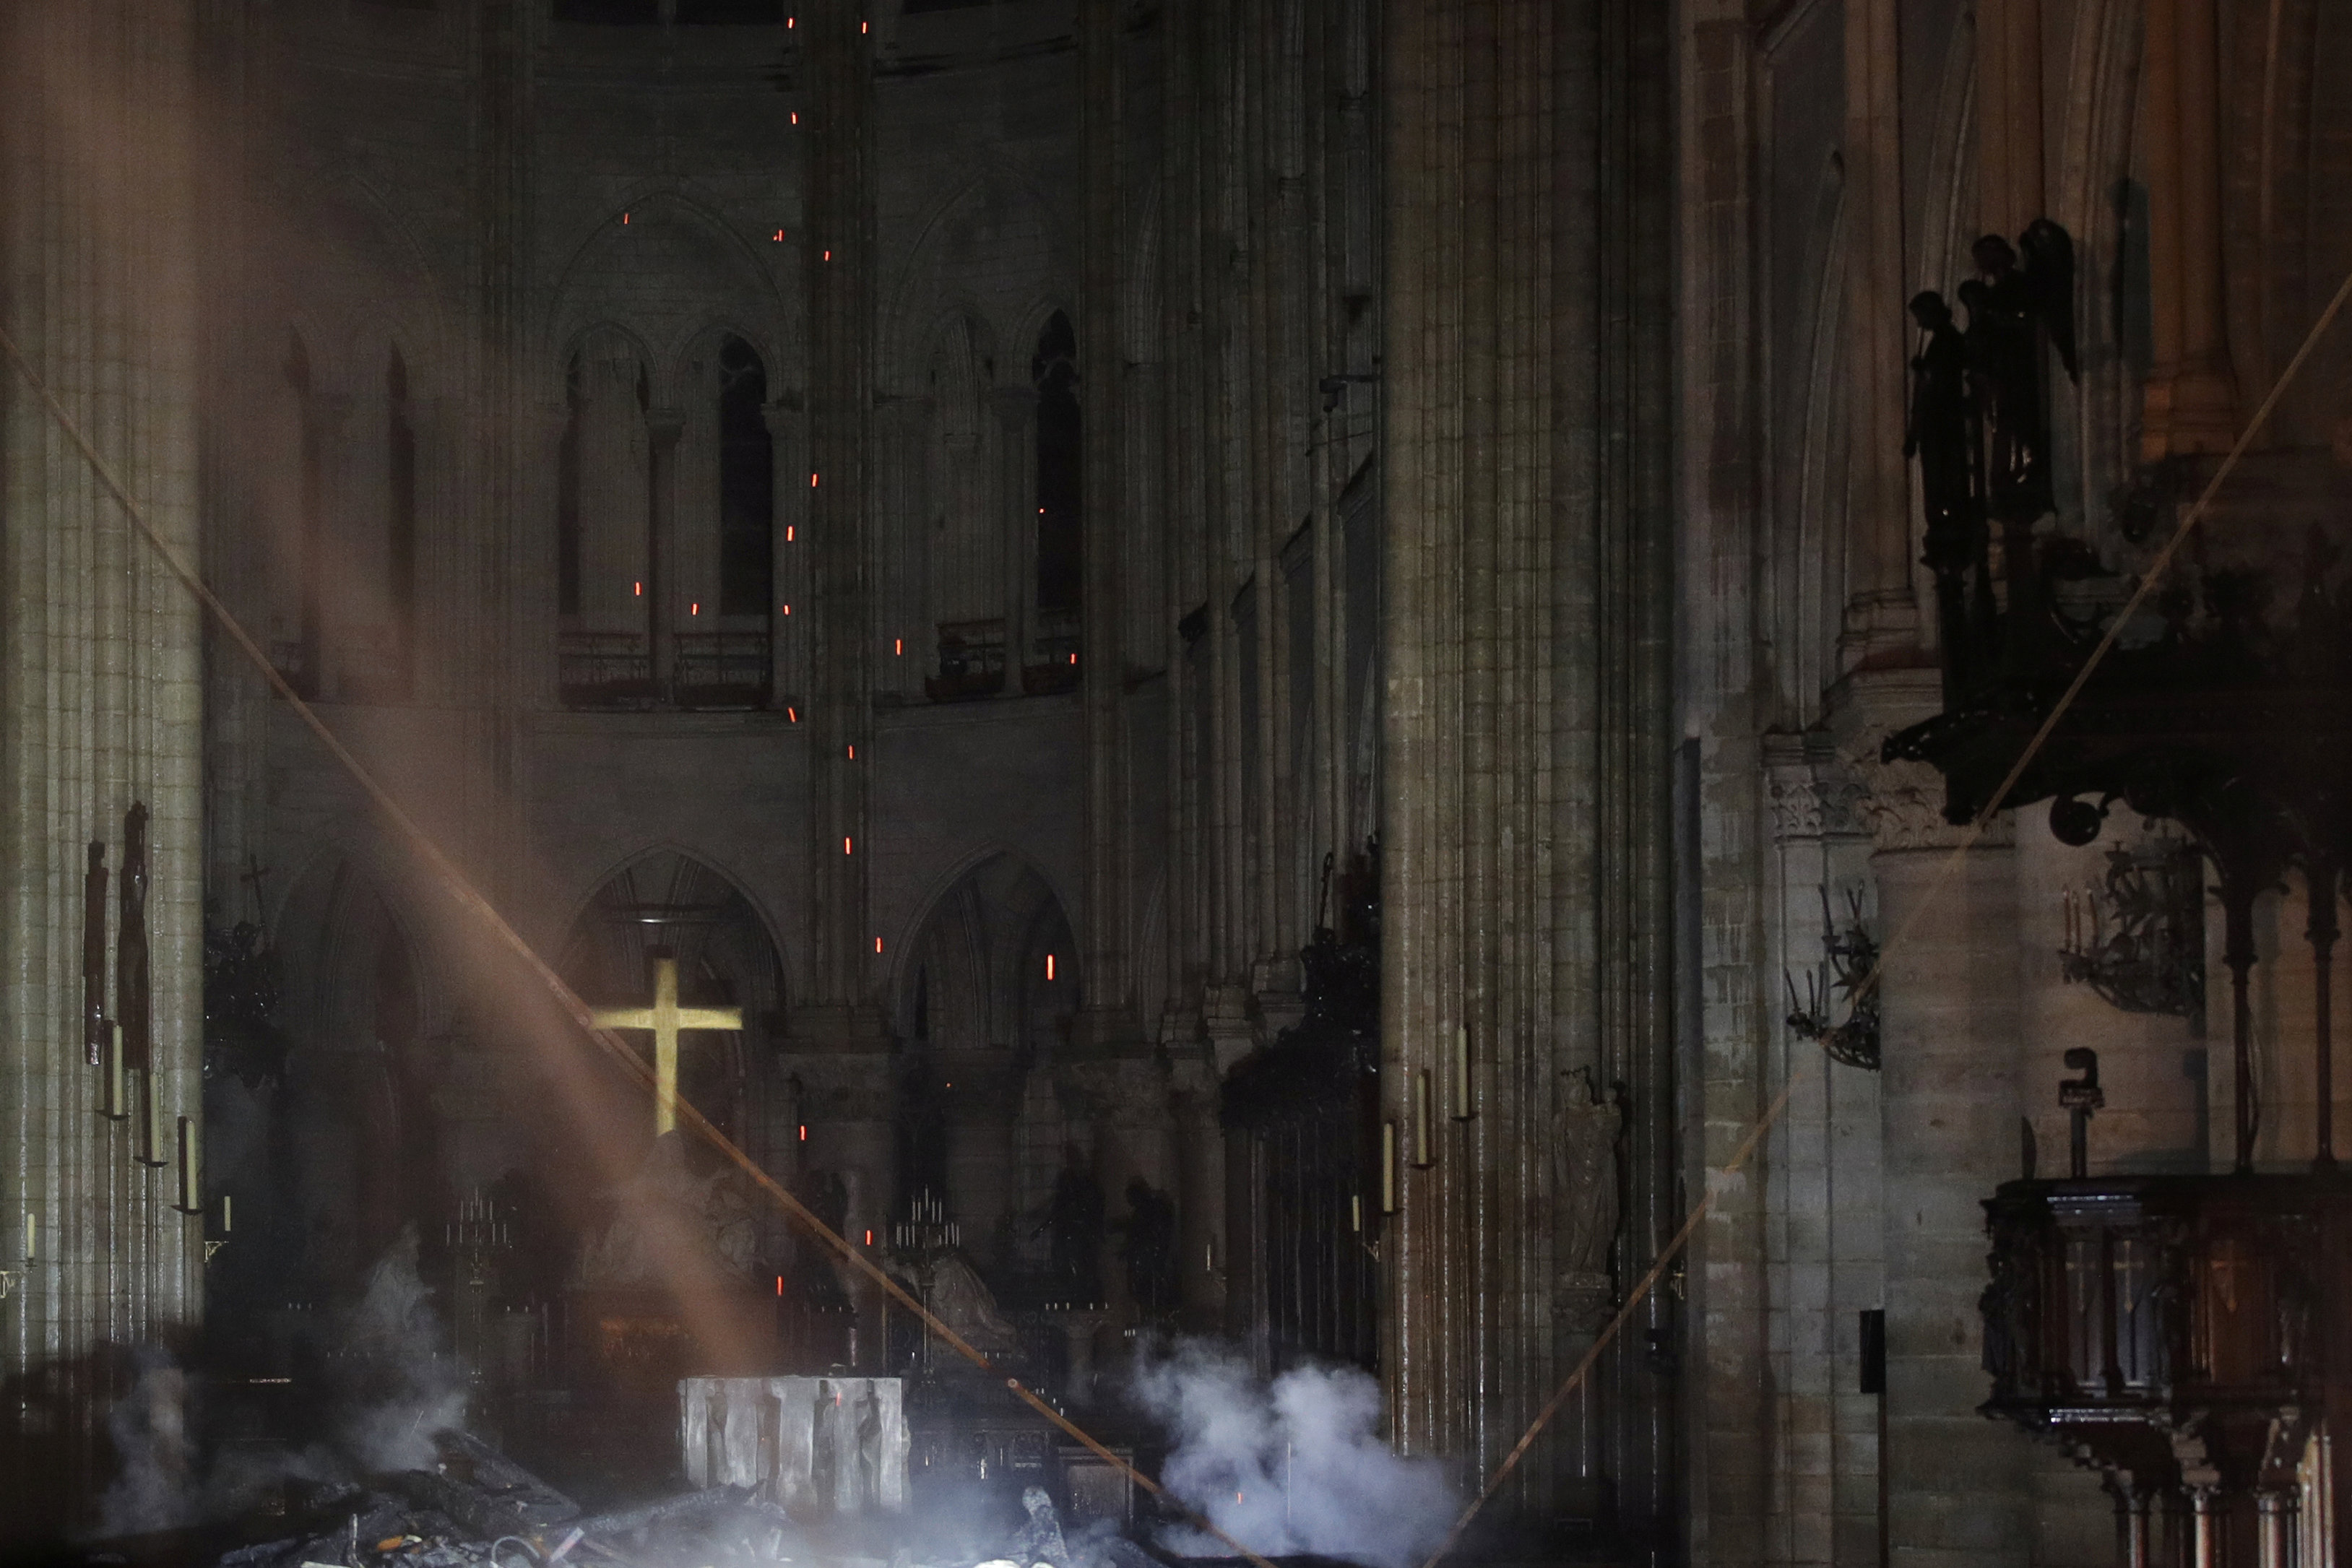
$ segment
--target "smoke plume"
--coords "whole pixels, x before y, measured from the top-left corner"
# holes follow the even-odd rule
[[[1206,1342],[1185,1341],[1172,1350],[1139,1360],[1129,1396],[1168,1427],[1175,1444],[1164,1466],[1162,1482],[1186,1505],[1253,1550],[1266,1555],[1313,1553],[1380,1568],[1414,1568],[1441,1541],[1458,1506],[1437,1462],[1396,1456],[1377,1435],[1381,1396],[1374,1379],[1355,1368],[1311,1366],[1286,1371],[1267,1386],[1230,1350]],[[1191,1530],[1171,1531],[1161,1544],[1184,1554],[1227,1555],[1230,1548]]]
[[[341,1414],[337,1426],[341,1445],[362,1470],[374,1472],[430,1469],[436,1459],[433,1434],[463,1426],[467,1402],[464,1378],[443,1345],[440,1324],[417,1269],[419,1242],[413,1227],[374,1264],[362,1296],[346,1321],[337,1352]]]
[[[183,1528],[242,1512],[288,1480],[349,1480],[368,1473],[434,1467],[434,1433],[463,1427],[467,1403],[463,1377],[444,1348],[441,1327],[417,1269],[418,1244],[412,1229],[374,1264],[361,1300],[341,1319],[329,1354],[331,1447],[258,1452],[228,1449],[203,1461],[190,1375],[161,1347],[141,1352],[136,1383],[107,1417],[119,1468],[100,1503],[100,1539]]]

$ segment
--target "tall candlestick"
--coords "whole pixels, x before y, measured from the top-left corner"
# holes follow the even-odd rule
[[[107,1031],[102,1074],[100,1115],[110,1120],[120,1121],[126,1119],[130,1113],[126,1092],[124,1045],[121,1027],[119,1022],[110,1022]]]
[[[177,1210],[184,1215],[202,1215],[199,1128],[196,1120],[181,1114],[177,1117],[178,1192]]]
[[[1433,1134],[1432,1125],[1432,1096],[1431,1076],[1427,1069],[1417,1071],[1414,1078],[1412,1108],[1414,1145],[1413,1163],[1417,1168],[1428,1168],[1434,1161]]]
[[[1381,1131],[1381,1138],[1380,1177],[1381,1183],[1381,1212],[1384,1215],[1392,1215],[1397,1212],[1397,1158],[1398,1125],[1394,1118],[1382,1121]]]
[[[1476,1113],[1472,1096],[1469,1040],[1466,1025],[1457,1026],[1453,1056],[1453,1118],[1459,1121],[1472,1120]]]

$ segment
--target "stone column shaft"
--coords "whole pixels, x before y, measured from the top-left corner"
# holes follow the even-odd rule
[[[2150,280],[2153,363],[2145,387],[2142,457],[2151,463],[2171,454],[2226,451],[2237,436],[2237,392],[2224,331],[2220,168],[2216,0],[2147,0],[2142,71],[2149,206]]]
[[[1129,434],[1123,425],[1124,352],[1120,339],[1125,204],[1121,171],[1125,157],[1120,69],[1121,29],[1118,0],[1079,0],[1081,128],[1085,206],[1079,359],[1083,422],[1081,700],[1085,752],[1084,908],[1079,916],[1080,1038],[1097,1047],[1141,1046],[1129,970],[1132,827],[1124,693],[1126,533],[1130,519],[1121,457]]]
[[[1454,1458],[1474,1487],[1545,1400],[1571,1332],[1557,1325],[1559,1247],[1573,1227],[1554,1113],[1567,1109],[1562,1071],[1580,1067],[1634,1108],[1619,1244],[1637,1270],[1657,1224],[1659,1116],[1670,1113],[1666,1061],[1668,522],[1664,434],[1667,306],[1661,15],[1618,0],[1571,5],[1393,4],[1388,14],[1386,542],[1381,1104],[1409,1156],[1399,1214],[1385,1226],[1383,1363],[1399,1445]],[[1598,1520],[1612,1490],[1651,1527],[1670,1434],[1650,1419],[1662,1396],[1638,1357],[1612,1353],[1531,1459],[1514,1500]],[[1458,1032],[1470,1042],[1467,1102],[1452,1086]]]
[[[1979,226],[1981,233],[2002,235],[2014,242],[2027,225],[2045,214],[2042,19],[2042,0],[1977,0],[1978,94],[1977,118]]]
[[[1853,660],[1916,643],[1908,476],[1902,455],[1908,348],[1905,312],[1907,298],[1901,153],[1897,0],[1853,0],[1844,6],[1846,119],[1843,148],[1848,246],[1846,295],[1850,486],[1847,523],[1847,650]]]

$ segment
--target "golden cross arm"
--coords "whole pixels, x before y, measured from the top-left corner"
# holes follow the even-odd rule
[[[657,1136],[675,1129],[677,1089],[677,1049],[680,1031],[689,1030],[741,1030],[743,1026],[740,1008],[680,1008],[677,998],[677,969],[676,957],[661,955],[655,962],[655,994],[651,1007],[594,1010],[593,1020],[602,1028],[649,1031],[656,1037],[656,1132]]]

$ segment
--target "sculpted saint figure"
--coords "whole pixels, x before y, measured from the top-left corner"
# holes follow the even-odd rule
[[[1621,1140],[1624,1120],[1622,1105],[1604,1099],[1589,1068],[1560,1075],[1558,1105],[1552,1120],[1551,1172],[1559,1251],[1554,1308],[1570,1331],[1582,1335],[1599,1332],[1614,1308],[1616,1292],[1612,1257],[1623,1216],[1620,1188]]]

